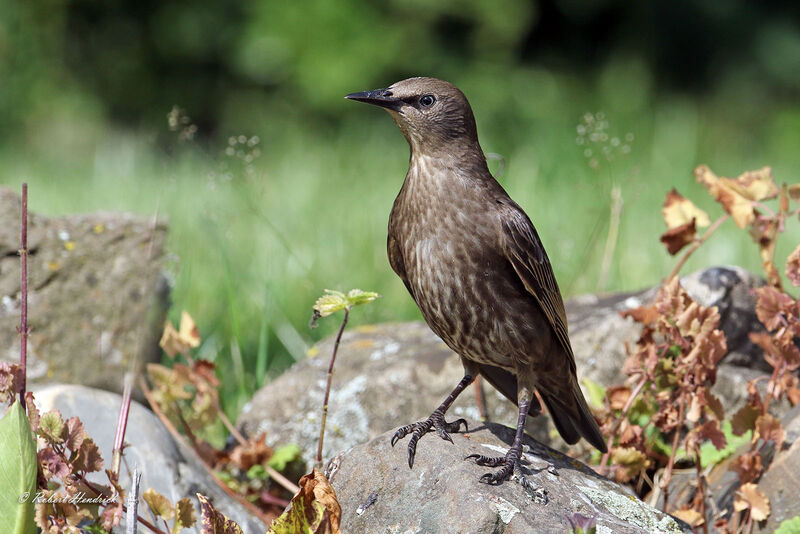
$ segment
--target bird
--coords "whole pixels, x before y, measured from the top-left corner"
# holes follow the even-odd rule
[[[506,455],[493,457],[475,454],[467,456],[479,465],[497,469],[482,475],[479,481],[497,485],[512,477],[530,489],[539,489],[521,471],[523,429],[528,416],[538,415],[542,410],[534,391],[538,392],[563,440],[572,445],[582,437],[605,454],[607,445],[579,387],[562,297],[544,246],[531,220],[491,174],[478,139],[476,121],[467,97],[453,84],[434,78],[416,77],[401,80],[386,88],[349,94],[344,98],[384,108],[399,127],[410,147],[409,169],[391,210],[388,227],[387,250],[391,268],[400,277],[430,328],[461,358],[465,376],[427,419],[402,426],[391,436],[392,447],[409,434],[408,465],[412,468],[420,437],[432,431],[452,443],[450,434],[468,426],[466,420],[445,421],[445,413],[461,392],[480,375],[519,408],[516,433]]]

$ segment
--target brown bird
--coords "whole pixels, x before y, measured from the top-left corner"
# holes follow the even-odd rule
[[[525,487],[534,488],[520,473],[521,441],[527,415],[537,415],[542,411],[533,391],[538,390],[562,438],[571,445],[583,437],[601,451],[606,452],[604,439],[577,383],[575,362],[569,338],[563,301],[547,255],[531,220],[491,175],[478,140],[475,119],[465,95],[452,84],[438,79],[419,77],[398,82],[387,88],[351,94],[345,98],[386,108],[404,135],[411,149],[409,170],[391,211],[388,230],[388,255],[391,266],[403,281],[430,328],[460,357],[466,374],[440,406],[427,419],[399,428],[392,438],[392,446],[409,433],[408,462],[412,468],[418,440],[434,428],[441,438],[452,441],[448,433],[458,431],[464,420],[446,422],[443,416],[455,399],[479,374],[520,408],[514,442],[504,457],[469,456],[481,465],[501,468],[480,478],[495,485],[515,474]]]

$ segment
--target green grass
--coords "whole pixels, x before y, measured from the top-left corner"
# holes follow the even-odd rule
[[[31,210],[49,215],[98,210],[129,211],[170,217],[169,269],[174,275],[173,319],[185,308],[196,318],[205,342],[200,353],[218,362],[227,411],[234,413],[258,385],[286,368],[294,358],[301,358],[309,345],[335,328],[334,320],[313,331],[307,327],[312,305],[324,288],[375,290],[385,298],[353,315],[353,324],[419,318],[414,304],[388,265],[384,247],[388,214],[407,167],[408,148],[386,113],[347,102],[336,104],[352,106],[341,123],[281,117],[245,133],[261,135],[261,154],[249,175],[237,159],[224,156],[225,139],[205,148],[189,143],[168,154],[147,135],[100,129],[83,140],[54,132],[52,137],[22,144],[23,149],[0,148],[0,183],[19,189],[21,181],[29,181]],[[665,193],[674,186],[709,212],[713,220],[722,211],[694,180],[692,170],[700,162],[727,176],[771,164],[778,181],[799,182],[800,109],[770,109],[733,115],[715,100],[704,103],[677,97],[663,98],[626,110],[625,99],[599,98],[565,83],[530,100],[476,89],[473,101],[484,150],[504,155],[506,166],[499,180],[530,215],[544,241],[564,294],[636,289],[657,283],[675,264],[657,240],[664,228],[660,210]],[[591,170],[576,139],[576,126],[585,110],[605,109],[614,135],[635,134],[630,155]],[[759,254],[747,235],[728,223],[692,259],[683,272],[718,264],[736,264],[759,271]],[[619,236],[606,287],[596,285],[608,227],[611,185],[619,183],[624,201]],[[800,238],[796,222],[782,239],[777,256],[783,260]]]

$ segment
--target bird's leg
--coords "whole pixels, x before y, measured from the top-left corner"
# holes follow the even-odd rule
[[[522,454],[522,439],[525,423],[531,400],[531,389],[521,387],[518,394],[519,417],[515,437],[512,445],[504,456],[498,457],[489,457],[477,454],[468,455],[465,459],[474,458],[478,465],[501,468],[493,473],[487,473],[481,476],[480,481],[486,483],[496,485],[509,478],[512,474],[516,476],[522,486],[528,490],[535,492],[539,489],[524,477],[521,471],[520,462]]]
[[[440,437],[452,443],[452,440],[448,432],[458,432],[462,423],[467,431],[467,421],[462,418],[452,422],[445,421],[444,415],[451,405],[462,391],[474,380],[474,375],[466,374],[460,382],[436,410],[425,420],[413,423],[400,428],[396,431],[391,440],[391,445],[394,446],[397,442],[408,434],[412,434],[408,447],[408,464],[411,469],[413,466],[417,443],[424,434],[435,429]]]

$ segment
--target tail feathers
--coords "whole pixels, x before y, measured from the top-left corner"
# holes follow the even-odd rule
[[[570,394],[565,398],[554,395],[542,390],[540,392],[558,432],[567,443],[574,444],[582,437],[601,452],[607,452],[606,442],[587,404],[579,387],[575,383]]]

